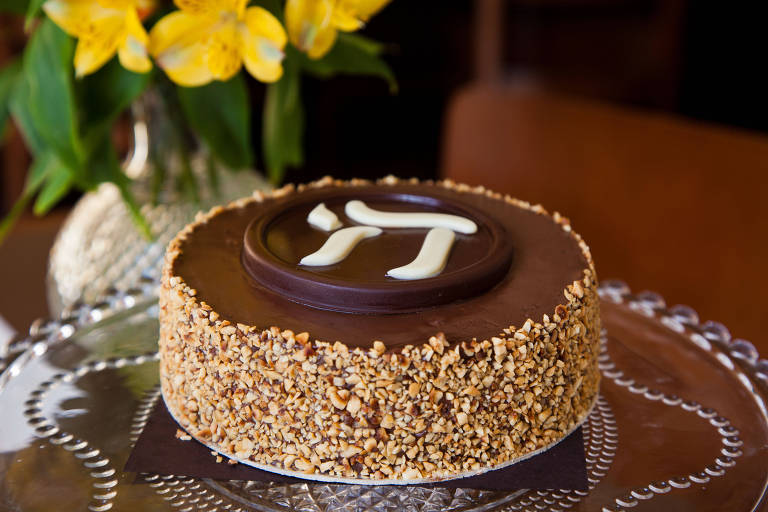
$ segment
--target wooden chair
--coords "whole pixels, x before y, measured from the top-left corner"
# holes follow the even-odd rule
[[[671,303],[685,303],[695,308],[703,319],[721,320],[738,337],[750,338],[766,355],[768,346],[765,291],[768,287],[768,137],[752,133],[555,93],[530,84],[506,81],[490,66],[491,73],[478,73],[479,79],[458,92],[447,109],[442,152],[442,177],[472,184],[481,184],[565,213],[591,246],[600,278],[623,278],[636,292],[646,288],[661,293]]]

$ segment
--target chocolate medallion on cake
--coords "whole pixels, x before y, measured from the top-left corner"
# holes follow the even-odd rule
[[[369,313],[390,314],[419,310],[479,295],[501,281],[511,265],[512,246],[503,224],[466,204],[450,198],[419,194],[413,187],[407,192],[382,191],[380,187],[370,186],[344,191],[334,187],[309,191],[285,201],[275,201],[250,222],[245,232],[242,256],[243,266],[254,281],[290,300],[316,308],[351,313]],[[336,229],[317,228],[311,221],[312,215],[322,207]]]

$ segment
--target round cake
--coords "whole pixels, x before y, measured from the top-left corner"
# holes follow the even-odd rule
[[[226,456],[270,471],[328,481],[367,483],[414,483],[466,476],[509,465],[550,447],[572,432],[587,416],[597,397],[600,319],[595,270],[588,247],[560,214],[548,215],[543,208],[483,189],[446,182],[405,181],[389,177],[376,182],[323,180],[299,187],[288,186],[267,195],[259,193],[199,216],[168,245],[160,293],[160,368],[162,392],[168,410],[188,434]]]

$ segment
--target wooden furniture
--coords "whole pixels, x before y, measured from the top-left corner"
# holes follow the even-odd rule
[[[670,302],[691,305],[703,318],[724,322],[735,336],[752,340],[765,356],[768,352],[768,320],[765,297],[768,279],[768,137],[741,131],[550,93],[534,88],[495,81],[477,82],[457,93],[448,110],[443,141],[442,177],[495,189],[566,213],[591,246],[600,278],[623,278],[635,290],[648,289],[659,292]]]
[[[24,187],[29,161],[29,156],[24,146],[21,136],[11,122],[7,122],[7,126],[0,126],[0,159],[0,219],[9,210],[21,193]],[[4,68],[12,59],[20,54],[26,38],[23,28],[23,17],[0,13],[0,69]]]
[[[592,97],[673,110],[679,108],[679,95],[684,72],[683,50],[686,40],[685,30],[689,8],[687,0],[476,0],[473,33],[475,77],[485,79],[504,75],[525,76],[551,89]]]
[[[48,260],[48,254],[56,235],[68,212],[64,209],[57,209],[48,215],[41,218],[28,215],[23,216],[0,248],[0,315],[18,332],[23,335],[35,319],[49,317],[46,296],[46,275]]]

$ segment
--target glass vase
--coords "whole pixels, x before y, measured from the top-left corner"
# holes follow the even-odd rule
[[[115,185],[106,182],[79,200],[63,224],[50,253],[47,277],[48,310],[57,318],[64,309],[78,302],[93,302],[109,288],[126,289],[144,286],[158,279],[166,246],[179,230],[192,220],[197,212],[251,194],[255,189],[264,190],[269,188],[268,180],[253,170],[232,171],[212,159],[205,148],[189,130],[180,129],[167,102],[157,90],[149,90],[132,106],[133,126],[133,146],[122,168],[132,180],[131,190],[141,206],[141,212],[150,226],[153,238],[148,240],[136,226]]]

